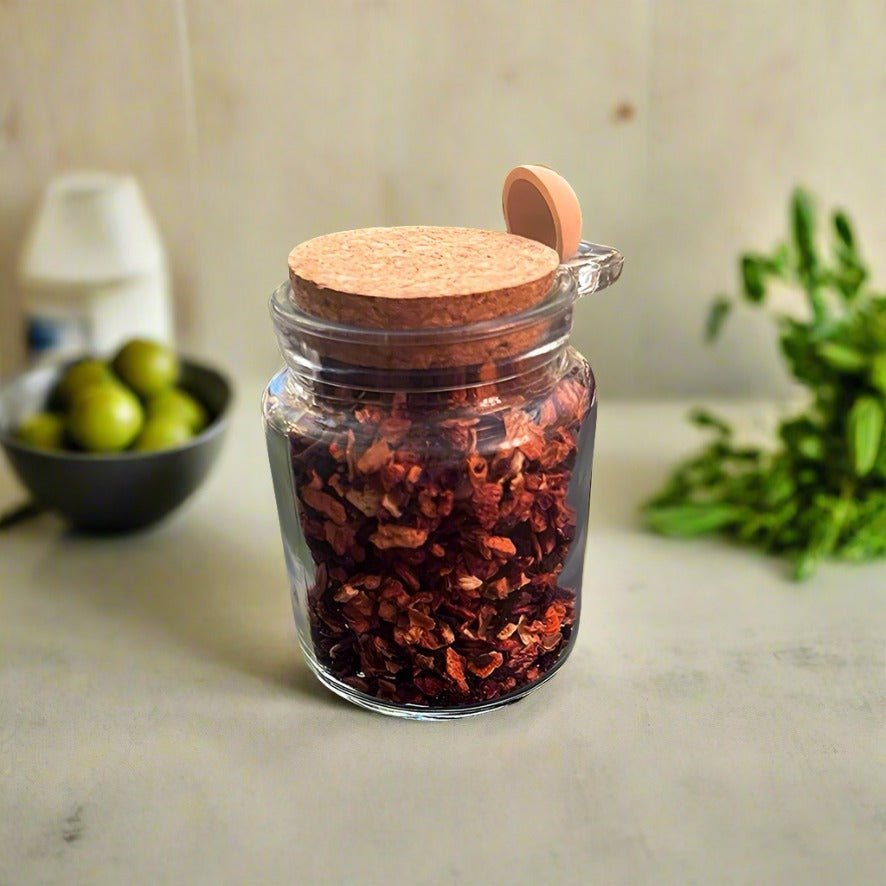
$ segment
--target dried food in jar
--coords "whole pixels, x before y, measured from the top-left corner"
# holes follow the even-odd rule
[[[444,405],[424,395],[393,394],[368,405],[355,391],[350,405],[326,406],[323,418],[291,432],[290,441],[297,505],[303,532],[315,564],[315,580],[307,595],[313,650],[321,666],[340,681],[368,695],[399,703],[435,707],[456,707],[496,700],[540,679],[557,663],[569,644],[577,620],[577,589],[560,582],[576,531],[576,512],[567,500],[581,427],[590,407],[590,386],[580,366],[529,403],[503,385],[498,388],[498,408],[486,410],[470,402],[474,392],[449,392]]]

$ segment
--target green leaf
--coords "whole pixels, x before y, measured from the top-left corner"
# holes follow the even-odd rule
[[[874,356],[872,362],[870,372],[870,380],[873,386],[886,395],[886,350]]]
[[[869,513],[867,513],[857,527],[856,534],[866,536],[872,541],[879,541],[881,545],[886,545],[886,497],[883,497],[879,508],[871,508]]]
[[[791,223],[793,239],[798,258],[799,270],[802,276],[811,276],[819,265],[815,242],[815,214],[814,201],[810,194],[800,187],[793,192],[791,204]]]
[[[872,296],[867,304],[865,314],[865,320],[868,335],[878,350],[886,351],[886,296]]]
[[[766,291],[765,280],[765,265],[757,256],[749,254],[741,257],[740,268],[744,296],[753,303],[759,304],[764,300]]]
[[[865,368],[868,363],[867,355],[850,346],[829,340],[818,345],[816,349],[818,355],[826,364],[840,372],[856,372]]]
[[[825,557],[856,562],[886,556],[886,296],[868,288],[868,270],[859,253],[856,235],[845,212],[835,212],[830,218],[830,251],[819,252],[814,202],[808,193],[798,188],[791,197],[788,241],[768,254],[745,252],[740,259],[742,297],[755,304],[766,301],[769,283],[777,279],[802,288],[812,315],[810,320],[775,314],[783,356],[795,379],[807,388],[808,408],[780,424],[772,449],[739,447],[727,423],[702,409],[689,416],[695,425],[716,432],[705,446],[678,466],[661,490],[643,509],[648,527],[667,536],[690,537],[716,533],[761,550],[792,558],[797,578],[808,577]],[[707,338],[715,339],[734,303],[721,295],[710,308],[706,326]]]
[[[824,444],[820,436],[804,436],[799,438],[796,443],[797,451],[806,459],[812,461],[818,461],[822,459],[824,455]]]
[[[794,566],[793,576],[796,581],[804,581],[811,577],[817,568],[821,560],[822,554],[814,549],[804,551],[796,560]]]
[[[886,436],[885,434],[881,440],[880,449],[875,467],[875,471],[880,478],[886,480]]]
[[[726,422],[707,410],[698,407],[690,412],[688,419],[690,422],[698,427],[715,429],[718,433],[725,437],[730,436],[732,432],[730,427]]]
[[[852,226],[846,214],[839,210],[834,213],[832,220],[835,234],[840,243],[849,251],[855,252],[855,238]]]
[[[862,396],[857,399],[849,413],[847,421],[847,443],[852,467],[855,474],[860,477],[864,476],[872,470],[877,461],[884,424],[884,410],[882,401],[872,396]]]
[[[781,326],[780,347],[790,370],[796,379],[803,384],[811,386],[821,381],[827,373],[815,357],[815,345],[809,325],[787,318],[782,320]]]
[[[688,538],[710,533],[739,522],[743,515],[743,509],[727,504],[700,504],[688,503],[650,509],[646,515],[647,525],[657,533],[668,536]]]
[[[844,498],[820,497],[816,500],[816,518],[813,524],[808,545],[796,562],[794,576],[798,580],[804,580],[810,576],[823,558],[832,553],[836,546],[843,528],[852,509],[852,502]]]
[[[868,275],[867,270],[854,253],[847,250],[843,247],[838,247],[835,253],[836,265],[836,270],[826,274],[826,279],[835,287],[846,302],[851,302],[856,299]]]
[[[790,251],[787,244],[780,244],[768,260],[768,266],[770,274],[783,279],[787,278],[790,267]]]
[[[717,338],[721,331],[723,326],[731,311],[732,303],[727,297],[720,296],[711,304],[705,324],[705,340],[710,343]]]
[[[797,257],[797,275],[806,293],[816,328],[828,320],[828,306],[821,289],[822,277],[815,239],[816,222],[814,202],[810,194],[798,187],[793,193],[791,205],[791,224],[793,239]]]

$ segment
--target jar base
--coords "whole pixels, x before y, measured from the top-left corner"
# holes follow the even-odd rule
[[[388,716],[404,719],[424,721],[442,721],[460,719],[479,715],[497,710],[519,701],[543,685],[557,673],[566,661],[571,650],[567,650],[557,663],[538,680],[518,690],[496,699],[463,707],[433,708],[414,705],[406,705],[388,702],[361,692],[334,677],[324,670],[307,648],[301,647],[307,664],[319,681],[328,689],[340,697],[353,704],[368,710]]]

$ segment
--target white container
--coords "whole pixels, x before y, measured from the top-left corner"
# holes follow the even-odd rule
[[[19,279],[28,325],[28,352],[32,363],[58,359],[86,352],[109,354],[127,339],[138,336],[173,343],[173,328],[168,263],[156,225],[134,178],[97,172],[80,172],[55,177],[47,187],[21,256]]]

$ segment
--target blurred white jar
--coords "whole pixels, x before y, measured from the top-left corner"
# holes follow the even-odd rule
[[[135,178],[98,172],[80,172],[58,176],[49,183],[25,244],[18,272],[28,326],[28,357],[33,363],[59,359],[84,352],[109,353],[129,338],[137,336],[173,343],[173,323],[168,264],[159,233]]]

